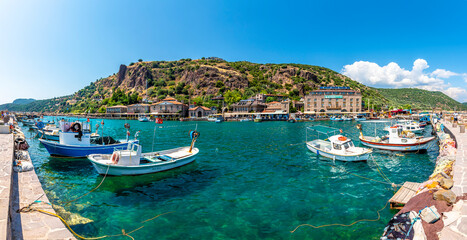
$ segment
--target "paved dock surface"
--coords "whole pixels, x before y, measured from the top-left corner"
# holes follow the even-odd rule
[[[455,129],[450,122],[443,121],[443,123],[452,133],[455,137],[457,142],[457,150],[456,159],[455,163],[453,167],[453,178],[454,184],[452,190],[457,196],[463,196],[467,194],[467,133],[460,133],[460,129],[458,125]],[[465,199],[460,206],[460,211],[457,211],[460,215],[456,222],[454,222],[448,226],[443,229],[440,234],[440,240],[457,239],[467,239],[467,202]]]
[[[22,172],[18,173],[13,170],[14,148],[13,134],[0,134],[0,239],[75,239],[71,233],[57,217],[39,212],[35,211],[23,212],[18,212],[18,210],[32,203],[37,200],[42,201],[32,205],[32,207],[55,213],[52,207],[47,203],[49,202],[35,171]]]
[[[9,134],[0,134],[0,239],[8,239],[11,235],[9,217],[9,207],[11,195],[12,172],[13,148],[13,135]]]

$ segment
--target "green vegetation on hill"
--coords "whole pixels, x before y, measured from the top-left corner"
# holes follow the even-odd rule
[[[19,99],[17,99],[12,102],[14,104],[27,104],[35,101],[36,100],[31,98],[27,99],[21,98]]]
[[[430,91],[414,88],[404,88],[400,89],[377,89],[389,102],[389,108],[399,108],[403,105],[411,105],[413,109],[418,109],[429,110],[435,108],[440,108],[444,110],[467,110],[467,106],[462,104],[458,102],[441,92],[437,91]]]
[[[58,99],[41,100],[22,106],[7,106],[9,110],[26,111],[81,112],[105,112],[105,106],[124,105],[140,102],[145,98],[155,101],[171,96],[182,102],[208,106],[208,107],[217,106],[218,102],[211,100],[214,96],[223,95],[229,104],[233,103],[241,99],[246,99],[260,93],[285,95],[294,100],[298,100],[304,96],[310,91],[317,89],[321,86],[346,86],[362,92],[364,100],[369,99],[378,106],[386,104],[387,100],[376,90],[365,86],[347,77],[329,69],[323,67],[299,64],[260,64],[243,61],[237,62],[228,62],[219,58],[212,57],[195,60],[189,59],[183,59],[176,61],[153,61],[145,62],[141,60],[128,66],[121,65],[118,73],[96,81],[72,95]]]
[[[366,86],[332,70],[323,67],[300,64],[260,64],[243,61],[237,62],[228,62],[219,58],[212,57],[195,60],[189,59],[183,59],[176,61],[144,61],[140,59],[135,63],[121,66],[118,72],[108,77],[99,79],[70,96],[45,100],[36,101],[23,105],[0,105],[0,108],[18,111],[43,111],[69,113],[93,112],[105,112],[106,106],[125,105],[141,102],[145,97],[152,101],[158,101],[170,95],[183,102],[210,107],[215,106],[219,107],[217,101],[210,100],[215,96],[222,95],[226,98],[226,103],[231,104],[239,100],[249,98],[258,93],[285,95],[293,100],[298,100],[313,90],[317,89],[321,86],[347,86],[362,93],[364,105],[370,100],[370,104],[376,109],[407,104],[413,104],[413,108],[424,108],[431,105],[421,105],[421,103],[444,102],[446,107],[454,106],[459,104],[443,94],[437,97],[443,97],[443,101],[434,99],[432,95],[424,96],[431,92],[423,91],[406,94],[405,95],[418,97],[411,99],[402,97],[403,88],[392,91],[384,89],[375,89]]]

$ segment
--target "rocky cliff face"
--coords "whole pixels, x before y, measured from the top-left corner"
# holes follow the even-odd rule
[[[267,64],[257,64],[245,62],[230,63],[221,61],[194,60],[196,61],[152,62],[140,62],[129,66],[121,65],[118,73],[107,78],[99,80],[96,84],[107,89],[113,89],[117,87],[127,92],[132,92],[145,93],[146,85],[156,91],[162,89],[170,91],[174,89],[176,85],[182,83],[190,89],[190,94],[193,96],[221,94],[227,90],[233,90],[237,89],[243,91],[252,87],[257,91],[264,91],[274,93],[287,94],[291,91],[296,90],[301,97],[309,91],[323,85],[335,84],[334,79],[339,79],[339,81],[347,80],[353,82],[348,78],[328,69],[312,66],[305,65]],[[364,85],[354,84],[356,86],[350,86],[358,89]],[[108,97],[111,92],[107,91],[105,97]]]

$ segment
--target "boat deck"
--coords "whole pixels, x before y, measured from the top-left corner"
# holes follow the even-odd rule
[[[405,204],[416,194],[416,192],[421,184],[422,183],[410,182],[405,182],[401,188],[397,191],[393,197],[389,200],[391,209],[402,209]]]

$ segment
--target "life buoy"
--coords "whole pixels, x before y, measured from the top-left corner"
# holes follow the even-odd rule
[[[15,139],[15,143],[19,144],[23,144],[25,141],[25,139],[20,137],[19,137]]]
[[[339,141],[343,141],[347,140],[347,137],[343,136],[339,136],[338,139]]]
[[[70,130],[71,128],[72,132],[81,132],[82,128],[81,130],[81,124],[77,122],[76,122],[72,124]]]
[[[120,154],[116,152],[114,152],[111,157],[112,163],[114,164],[118,164],[120,156]]]

